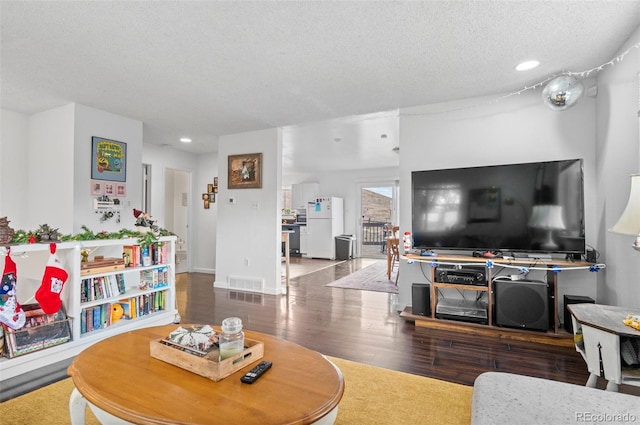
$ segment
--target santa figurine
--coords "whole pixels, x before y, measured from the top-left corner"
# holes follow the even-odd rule
[[[136,223],[135,224],[136,226],[147,227],[152,227],[154,222],[155,221],[151,220],[151,216],[145,212],[142,211],[134,208],[133,210],[133,214],[136,219]]]

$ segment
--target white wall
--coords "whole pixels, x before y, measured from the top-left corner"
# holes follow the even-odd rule
[[[219,195],[217,203],[219,225],[217,230],[216,245],[216,266],[215,287],[228,287],[229,277],[256,279],[265,279],[264,293],[281,293],[281,191],[282,137],[280,129],[271,129],[220,137],[219,146]],[[227,189],[228,155],[261,152],[263,161],[262,182],[262,189]],[[235,198],[235,204],[229,204],[229,198]]]
[[[115,231],[124,227],[133,228],[134,218],[127,208],[131,199],[140,199],[141,183],[142,122],[134,120],[82,105],[69,104],[64,106],[41,112],[28,117],[9,111],[2,111],[3,157],[2,169],[3,183],[1,190],[2,211],[8,215],[14,229],[34,230],[46,223],[66,234],[80,233],[83,224],[93,231]],[[100,215],[93,211],[93,197],[90,191],[90,180],[92,135],[127,143],[127,196],[123,200],[123,213],[119,224],[113,219],[100,223]]]
[[[360,218],[360,185],[364,183],[368,183],[384,181],[396,181],[399,177],[399,171],[397,167],[390,167],[386,168],[378,168],[354,170],[346,170],[327,173],[318,173],[312,174],[307,177],[307,181],[319,182],[321,196],[332,196],[344,198],[344,233],[358,235],[358,229]]]
[[[207,184],[212,184],[214,177],[218,176],[218,154],[194,155],[145,143],[143,155],[143,163],[151,165],[151,194],[152,202],[151,209],[153,217],[158,220],[159,225],[163,228],[166,221],[164,210],[165,195],[167,191],[165,184],[166,169],[173,169],[191,173],[191,184],[188,201],[189,209],[187,220],[189,224],[189,234],[185,238],[189,243],[190,271],[209,273],[215,273],[217,222],[217,203],[211,204],[210,209],[205,210],[202,205],[201,194],[206,192]]]
[[[133,206],[139,209],[142,187],[142,173],[141,169],[143,132],[143,122],[83,105],[75,104],[75,125],[73,129],[74,145],[70,147],[67,154],[74,158],[73,177],[73,201],[67,205],[73,205],[73,234],[82,232],[81,226],[85,225],[94,232],[103,230],[113,232],[125,228],[134,230],[135,219],[132,212]],[[100,222],[101,214],[94,213],[93,202],[95,198],[90,192],[91,170],[92,140],[94,136],[126,143],[126,197],[121,198],[121,222],[117,223],[114,218]]]
[[[211,203],[209,209],[204,209],[201,194],[206,192],[207,184],[213,184],[214,178],[219,176],[218,169],[218,153],[213,154],[198,155],[196,160],[197,168],[197,172],[194,181],[195,182],[193,207],[195,220],[194,230],[192,237],[195,249],[192,250],[192,256],[194,260],[194,272],[216,273],[216,244],[218,224],[218,207],[222,200],[218,193],[215,203]]]
[[[71,104],[32,115],[29,120],[28,160],[21,175],[28,180],[28,192],[27,209],[23,212],[27,218],[28,229],[33,230],[45,223],[65,234],[74,233],[74,190],[68,190],[74,187],[75,167],[68,164],[74,164],[74,114],[75,106]],[[87,180],[85,193],[89,194],[90,186]],[[91,159],[88,153],[87,160]]]
[[[640,253],[632,249],[633,236],[616,234],[608,231],[616,222],[626,205],[629,195],[630,181],[629,174],[640,172],[640,147],[639,118],[637,112],[640,108],[638,95],[639,91],[640,52],[637,48],[631,50],[623,60],[601,72],[598,77],[597,116],[597,155],[598,159],[597,186],[598,199],[597,203],[598,249],[602,254],[601,260],[607,264],[606,272],[598,276],[598,301],[605,304],[633,307],[638,307],[640,303],[639,277],[640,273]],[[640,41],[640,27],[616,55],[616,56]]]
[[[15,230],[24,229],[30,229],[27,216],[23,213],[27,208],[29,190],[28,185],[28,179],[25,174],[28,162],[29,117],[23,114],[6,110],[0,110],[1,121],[0,134],[0,217],[7,217],[10,221],[9,226]]]
[[[400,233],[411,229],[411,171],[420,170],[579,158],[584,158],[586,243],[595,246],[597,227],[595,189],[596,177],[595,98],[585,97],[573,108],[560,112],[551,110],[541,102],[541,88],[495,102],[496,96],[470,99],[458,102],[403,109],[400,114]],[[581,271],[562,271],[560,277],[560,300],[564,294],[596,296],[596,279],[593,273]],[[401,261],[399,284],[399,306],[411,304],[411,283],[426,281],[418,264],[409,265]],[[542,279],[532,271],[531,278]],[[594,83],[589,80],[587,87]]]

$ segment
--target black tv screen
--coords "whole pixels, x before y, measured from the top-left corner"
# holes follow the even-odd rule
[[[427,250],[454,250],[541,253],[585,253],[583,159],[553,161],[463,168],[416,171],[412,172],[412,231],[414,247]]]

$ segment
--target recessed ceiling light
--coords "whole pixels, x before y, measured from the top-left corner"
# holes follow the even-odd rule
[[[180,139],[181,142],[186,143],[191,143],[192,141],[192,139],[184,137]]]
[[[335,142],[340,142],[342,139],[338,137],[337,137],[332,140]]]
[[[380,137],[382,138],[380,139],[385,139],[387,138],[387,134],[382,133]]]
[[[515,70],[518,71],[527,71],[535,68],[539,66],[540,62],[536,60],[530,60],[522,62],[515,66]]]

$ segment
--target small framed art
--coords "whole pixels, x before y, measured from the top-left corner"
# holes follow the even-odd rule
[[[262,188],[262,153],[250,153],[250,154],[228,155],[228,189],[234,189],[257,188]]]

